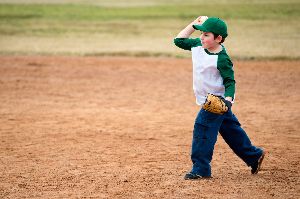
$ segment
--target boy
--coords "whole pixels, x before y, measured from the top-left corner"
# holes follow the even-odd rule
[[[191,154],[191,159],[193,163],[192,170],[185,175],[184,179],[188,180],[210,178],[211,176],[211,168],[210,164],[212,157],[215,143],[219,132],[225,141],[239,158],[240,157],[251,169],[251,174],[257,174],[260,169],[265,153],[262,149],[253,146],[245,131],[241,127],[241,125],[235,115],[232,113],[231,106],[234,102],[235,96],[235,83],[233,65],[230,58],[227,54],[225,48],[222,44],[227,36],[227,26],[225,22],[219,18],[200,16],[180,32],[174,40],[175,45],[182,49],[192,51],[193,73],[193,87],[196,98],[196,103],[202,107],[196,118],[193,133],[192,147]],[[227,111],[223,114],[217,114],[203,109],[208,94],[220,96],[227,106]],[[188,37],[196,30],[202,31],[200,38],[192,39]]]

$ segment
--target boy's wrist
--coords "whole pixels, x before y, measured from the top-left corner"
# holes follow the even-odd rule
[[[226,97],[225,96],[225,100],[232,102],[232,97],[228,97],[230,96]]]

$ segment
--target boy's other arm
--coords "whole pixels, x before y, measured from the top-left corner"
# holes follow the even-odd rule
[[[223,79],[223,83],[225,88],[225,99],[231,102],[233,101],[235,93],[235,81],[234,74],[233,65],[229,57],[225,56],[223,57],[219,56],[218,62],[218,66],[217,67],[220,72],[220,76],[221,75]]]

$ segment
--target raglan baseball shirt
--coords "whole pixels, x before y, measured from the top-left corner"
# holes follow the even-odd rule
[[[235,93],[235,83],[233,65],[230,58],[227,53],[224,46],[222,44],[222,50],[218,53],[212,53],[202,47],[200,38],[193,39],[189,38],[175,38],[174,41],[175,45],[185,50],[189,50],[192,52],[193,72],[193,87],[194,93],[196,97],[196,103],[201,106],[205,101],[207,94],[210,93],[224,97],[232,97],[233,101],[231,102],[234,103]]]

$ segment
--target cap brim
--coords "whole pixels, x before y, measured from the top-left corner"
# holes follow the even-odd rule
[[[205,32],[209,32],[204,26],[200,25],[193,25],[193,28],[197,30],[199,30]]]

